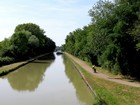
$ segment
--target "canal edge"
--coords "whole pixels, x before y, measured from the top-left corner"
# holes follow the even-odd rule
[[[12,72],[25,65],[31,62],[33,62],[33,61],[38,59],[39,58],[50,54],[53,53],[54,52],[49,53],[46,53],[33,58],[28,60],[24,61],[25,62],[13,68],[3,71],[0,73],[0,77],[4,76]]]
[[[87,86],[91,92],[95,97],[96,98],[100,101],[102,100],[100,96],[97,94],[95,90],[93,90],[93,89],[86,79],[84,75],[79,68],[78,66],[77,68],[77,65],[75,61],[66,53],[64,53],[69,59],[72,63],[76,69],[83,80],[84,82]]]

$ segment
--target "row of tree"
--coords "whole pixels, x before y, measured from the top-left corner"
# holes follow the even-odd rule
[[[13,35],[9,38],[4,40],[5,41],[0,42],[0,66],[3,65],[11,63],[17,61],[25,60],[41,54],[49,52],[53,52],[56,46],[55,45],[54,41],[53,41],[45,35],[43,34],[45,33],[43,29],[41,29],[38,25],[31,23],[27,23],[25,24],[20,24],[16,27]]]
[[[116,74],[120,73],[124,75],[128,75],[140,78],[140,1],[138,0],[117,0],[113,3],[109,1],[104,1],[100,0],[93,7],[89,12],[89,13],[92,18],[92,23],[82,29],[77,29],[74,31],[69,33],[69,34],[66,38],[64,48],[66,51],[82,59],[90,62],[95,65],[101,66]]]

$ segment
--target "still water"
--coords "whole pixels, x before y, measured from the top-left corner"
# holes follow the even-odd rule
[[[53,55],[43,57],[33,62],[26,65],[11,73],[4,77],[0,78],[0,105],[93,105],[94,98],[87,87],[82,80],[75,68],[69,60],[65,55],[61,55],[57,56],[58,55]]]

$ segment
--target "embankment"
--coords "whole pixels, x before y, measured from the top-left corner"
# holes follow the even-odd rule
[[[3,76],[9,74],[9,73],[14,71],[23,66],[39,58],[47,55],[51,53],[47,53],[40,55],[33,58],[19,63],[20,62],[8,65],[5,66],[0,68],[0,76]]]

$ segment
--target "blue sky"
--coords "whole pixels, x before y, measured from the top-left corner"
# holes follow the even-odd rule
[[[34,23],[38,25],[43,29],[44,29],[46,33],[45,34],[57,43],[55,44],[58,45],[64,44],[66,36],[67,34],[68,36],[69,32],[73,31],[78,28],[82,28],[83,26],[87,25],[91,22],[91,18],[88,16],[88,12],[92,7],[98,0],[1,0],[0,3],[0,41],[1,41],[5,38],[7,38],[11,36],[14,32],[15,27],[19,24],[26,23]]]

